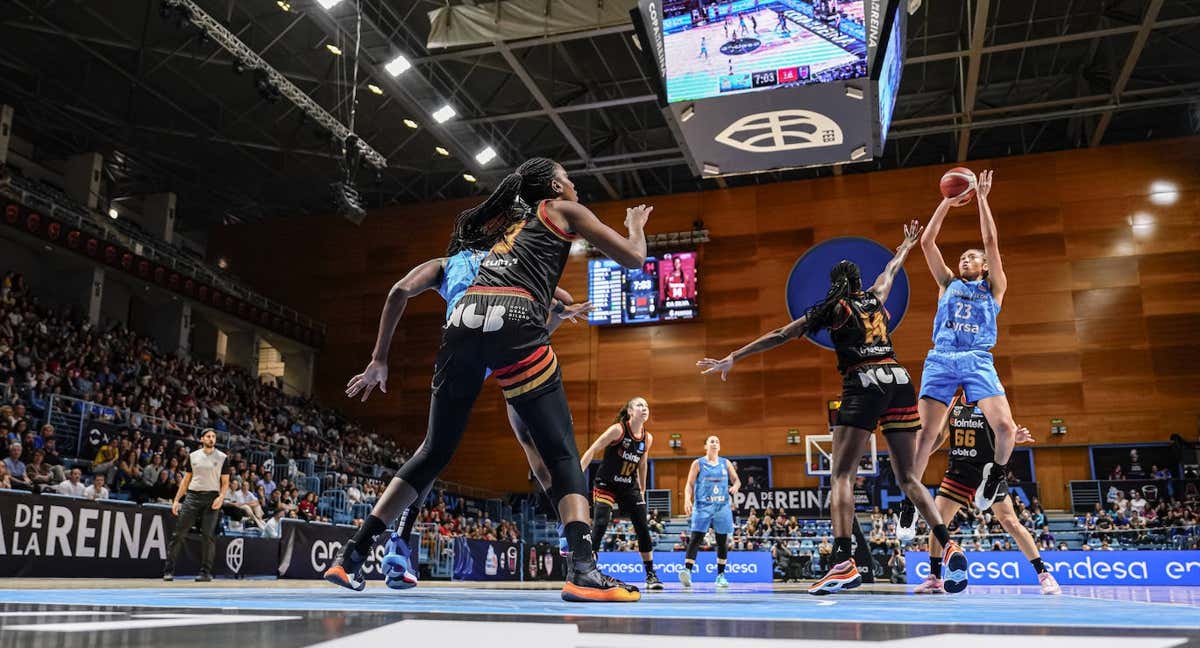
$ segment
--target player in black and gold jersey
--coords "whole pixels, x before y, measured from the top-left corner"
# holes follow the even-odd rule
[[[916,246],[922,226],[915,220],[904,228],[905,240],[871,287],[863,292],[861,274],[856,263],[843,259],[830,271],[831,287],[825,299],[792,323],[767,334],[719,360],[705,358],[697,363],[707,373],[719,372],[724,380],[735,362],[747,356],[773,348],[807,333],[825,328],[830,330],[843,380],[842,404],[833,433],[830,506],[835,540],[830,572],[808,589],[811,594],[822,595],[860,586],[862,580],[854,561],[851,540],[854,510],[853,485],[859,463],[878,424],[887,440],[898,484],[930,522],[935,536],[946,546],[946,561],[953,573],[966,573],[966,556],[949,538],[947,527],[942,523],[928,491],[921,484],[914,468],[916,461],[916,432],[920,426],[915,393],[908,371],[897,362],[887,327],[889,315],[884,306],[895,278],[912,247]],[[965,577],[961,582],[946,580],[946,591],[961,591],[966,585]]]
[[[949,464],[935,498],[935,504],[943,520],[950,520],[963,508],[974,507],[974,493],[983,479],[983,468],[995,460],[995,433],[980,408],[974,403],[966,402],[965,395],[960,393],[951,402],[947,424],[936,444],[936,448],[949,439]],[[999,497],[991,506],[992,513],[1015,542],[1034,568],[1043,594],[1052,595],[1060,594],[1061,590],[1053,575],[1047,571],[1030,531],[1020,523],[1007,493],[1007,485],[1002,484]],[[940,593],[945,589],[942,577],[942,545],[935,539],[930,540],[930,575],[913,590],[917,594]],[[1015,440],[1017,444],[1034,441],[1028,429],[1018,425]]]
[[[602,451],[601,464],[594,477],[593,500],[592,545],[598,551],[612,518],[614,505],[629,518],[634,527],[645,570],[647,589],[660,590],[664,588],[653,567],[653,544],[649,529],[647,510],[644,497],[647,476],[648,454],[654,438],[643,426],[649,417],[649,408],[645,398],[637,397],[627,402],[618,414],[614,422],[583,454],[580,461],[581,467],[585,472],[595,456]]]
[[[545,158],[532,158],[502,180],[486,201],[459,214],[453,238],[462,249],[489,250],[471,287],[447,318],[435,365],[427,435],[413,457],[400,468],[370,514],[325,575],[326,580],[358,591],[366,587],[360,571],[388,520],[393,520],[419,496],[448,464],[460,442],[487,369],[492,369],[507,400],[529,427],[531,441],[551,475],[551,489],[570,549],[562,598],[569,601],[637,601],[641,592],[598,571],[591,544],[586,480],[581,473],[570,412],[557,359],[550,345],[546,324],[552,297],[575,239],[585,239],[626,268],[638,268],[644,263],[646,252],[644,226],[652,209],[643,205],[627,210],[628,237],[621,237],[578,202],[574,186],[561,164]]]

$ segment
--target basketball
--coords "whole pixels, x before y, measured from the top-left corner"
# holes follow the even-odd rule
[[[964,167],[955,167],[946,172],[942,177],[940,181],[940,189],[943,197],[951,199],[961,197],[965,192],[973,191],[976,185],[976,176],[971,170]]]

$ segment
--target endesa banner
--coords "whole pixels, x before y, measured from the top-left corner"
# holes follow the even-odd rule
[[[55,577],[154,578],[162,574],[168,544],[176,527],[176,519],[166,507],[127,505],[69,497],[0,492],[0,577]],[[268,539],[217,537],[213,571],[216,576],[255,575],[275,575],[278,541]],[[199,569],[200,537],[194,533],[189,535],[175,571],[181,575],[196,574]]]
[[[282,525],[279,553],[278,573],[281,578],[314,579],[322,578],[325,570],[332,566],[344,545],[351,537],[355,531],[354,527],[297,521],[285,519]],[[364,577],[368,579],[383,580],[378,566],[383,557],[385,545],[381,543],[376,546],[363,567]]]
[[[768,583],[773,581],[773,561],[769,551],[730,551],[727,556],[726,577],[730,583]],[[645,574],[640,552],[599,552],[598,566],[601,571],[615,578],[632,582],[644,582]],[[665,583],[678,582],[678,573],[684,569],[685,552],[654,552],[655,571]],[[695,583],[714,583],[717,575],[716,552],[699,552],[696,562],[697,569],[692,576]]]
[[[1147,550],[1143,551],[1050,551],[1042,553],[1043,563],[1061,585],[1137,585],[1200,586],[1200,552]],[[1036,585],[1038,581],[1032,565],[1020,552],[967,552],[966,556],[969,562],[968,572],[971,585]],[[906,552],[906,579],[909,584],[920,584],[929,573],[928,554],[924,552]]]
[[[452,575],[452,580],[473,581],[518,581],[522,579],[521,566],[522,543],[481,540],[459,537],[454,539],[454,565]]]

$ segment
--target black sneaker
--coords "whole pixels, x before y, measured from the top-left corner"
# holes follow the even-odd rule
[[[204,572],[200,572],[198,576],[196,577],[195,582],[211,582],[213,579],[210,573]]]
[[[917,511],[911,500],[905,499],[902,504],[896,534],[897,540],[905,545],[910,542],[916,537],[917,517]]]
[[[364,591],[366,583],[361,571],[366,558],[360,556],[352,549],[351,544],[347,543],[332,566],[325,571],[324,580],[355,591]]]
[[[605,575],[597,569],[595,560],[590,557],[577,559],[571,554],[567,560],[567,577],[562,590],[561,596],[564,601],[575,602],[635,602],[640,600],[640,592],[637,588]]]
[[[1002,487],[1005,483],[1003,466],[993,463],[988,463],[983,467],[981,483],[976,489],[974,499],[974,504],[981,512],[987,510],[1005,494],[1007,489]]]
[[[664,589],[664,584],[659,578],[654,570],[652,570],[647,573],[646,580],[646,586],[647,590],[660,591]]]

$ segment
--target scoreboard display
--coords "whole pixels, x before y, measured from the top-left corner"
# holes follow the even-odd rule
[[[678,252],[647,258],[641,268],[627,269],[610,259],[598,258],[589,261],[589,298],[595,309],[589,314],[589,323],[595,325],[641,324],[694,319],[698,316],[696,252]]]

